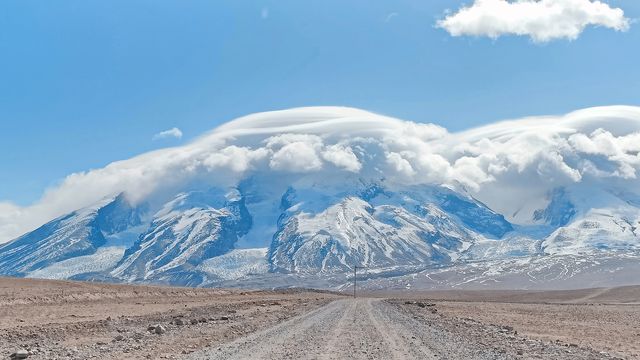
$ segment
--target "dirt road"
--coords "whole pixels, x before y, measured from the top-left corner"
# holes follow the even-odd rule
[[[326,306],[266,330],[238,340],[221,348],[193,358],[206,359],[210,358],[223,359],[299,359],[303,358],[324,359],[366,359],[370,358],[383,359],[405,359],[410,356],[425,359],[435,358],[432,350],[413,336],[411,326],[414,325],[412,319],[379,300],[367,299],[350,300],[345,299],[333,302]]]
[[[607,358],[607,356],[587,349],[550,344],[518,337],[512,330],[484,325],[484,324],[441,317],[432,309],[409,303],[388,301],[379,299],[363,298],[359,299],[341,299],[265,330],[248,335],[218,348],[191,354],[190,359],[378,359],[501,359],[524,358],[585,359]]]

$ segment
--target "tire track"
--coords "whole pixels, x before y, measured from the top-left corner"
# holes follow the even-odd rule
[[[391,354],[391,358],[400,360],[409,358],[430,359],[437,359],[437,356],[427,347],[414,341],[416,338],[411,332],[407,333],[405,325],[407,319],[389,306],[384,304],[380,301],[374,301],[368,298],[367,303],[367,313],[370,321],[375,328],[382,336]],[[389,315],[394,314],[394,321]],[[402,325],[398,326],[399,320],[405,320],[400,322]]]
[[[218,349],[192,354],[191,359],[314,359],[327,360],[350,359],[465,359],[504,359],[501,355],[479,351],[469,344],[461,344],[455,335],[438,327],[417,320],[396,306],[379,299],[341,299],[263,331],[255,333],[225,345]]]

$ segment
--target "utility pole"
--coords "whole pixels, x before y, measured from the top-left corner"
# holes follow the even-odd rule
[[[354,266],[354,274],[353,295],[354,299],[356,298],[356,294],[357,276],[357,266]]]
[[[354,270],[353,281],[353,295],[354,299],[356,298],[357,294],[357,270],[358,268],[363,269],[367,269],[367,267],[354,265],[353,272]]]

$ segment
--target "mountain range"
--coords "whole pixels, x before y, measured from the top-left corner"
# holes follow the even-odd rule
[[[349,287],[354,267],[359,267],[363,286],[374,288],[565,288],[633,283],[640,266],[640,192],[635,174],[640,165],[640,109],[629,107],[590,108],[562,116],[511,121],[453,134],[436,125],[407,122],[350,108],[306,108],[258,114],[232,121],[182,147],[158,150],[87,173],[71,176],[37,208],[53,207],[60,213],[0,246],[0,274],[11,276],[199,286],[273,287],[304,286],[340,289]],[[70,200],[70,190],[93,195]]]

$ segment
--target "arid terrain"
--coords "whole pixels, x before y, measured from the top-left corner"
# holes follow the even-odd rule
[[[34,353],[29,359],[141,359],[180,358],[195,350],[217,345],[270,326],[328,303],[338,296],[323,293],[295,291],[284,292],[221,290],[117,285],[60,281],[0,278],[0,358],[7,358],[17,350],[24,349]],[[162,325],[165,333],[159,334],[149,326]]]
[[[135,286],[59,281],[0,278],[0,358],[8,358],[17,351],[27,354],[29,359],[182,359],[266,359],[279,358],[302,359],[583,359],[640,358],[640,287],[543,292],[503,291],[465,291],[370,293],[356,299],[332,293],[300,290],[278,291],[253,291]]]

